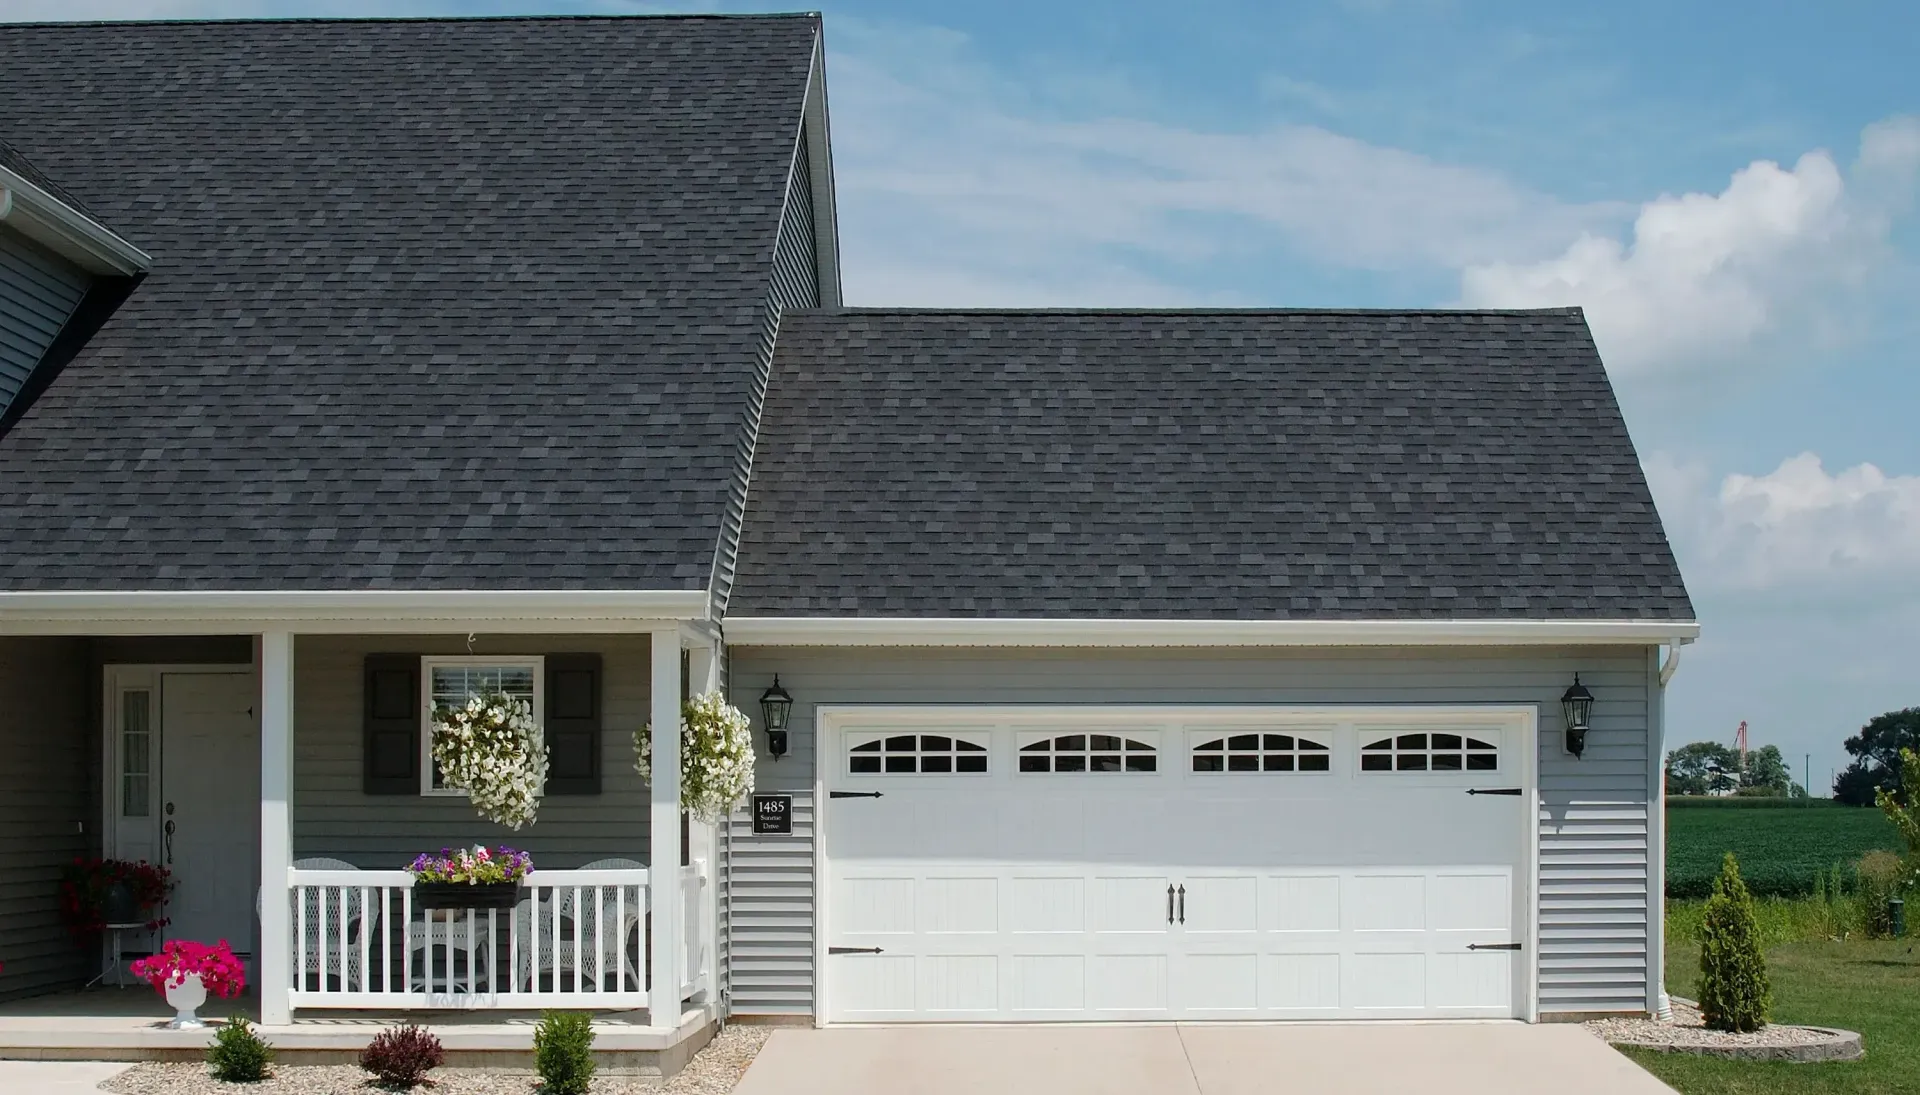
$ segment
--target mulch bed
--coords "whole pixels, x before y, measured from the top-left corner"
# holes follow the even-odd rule
[[[256,1084],[228,1084],[212,1079],[203,1063],[141,1063],[101,1085],[104,1090],[122,1095],[258,1095],[377,1095],[385,1090],[374,1085],[365,1071],[351,1065],[278,1065],[270,1079]],[[672,1078],[601,1075],[591,1085],[595,1095],[728,1095],[773,1031],[769,1026],[736,1025],[726,1027]],[[539,1083],[531,1071],[514,1071],[444,1068],[429,1073],[432,1084],[414,1090],[429,1095],[538,1095]]]
[[[1587,1022],[1584,1026],[1610,1044],[1668,1052],[1690,1053],[1743,1059],[1809,1062],[1857,1059],[1865,1053],[1860,1034],[1836,1029],[1771,1024],[1753,1033],[1730,1033],[1707,1029],[1697,1006],[1691,1001],[1673,998],[1673,1019],[1665,1022],[1649,1018],[1607,1018]]]

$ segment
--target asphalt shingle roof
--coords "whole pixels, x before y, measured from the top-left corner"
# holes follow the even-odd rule
[[[149,276],[0,441],[0,588],[706,588],[751,380],[778,219],[820,20],[803,16],[418,21],[299,21],[0,26],[0,133],[156,262]]]
[[[1518,312],[1298,311],[1186,312],[816,312],[789,314],[781,324],[729,615],[857,617],[1482,618],[1691,619],[1693,612],[1605,372],[1580,311]]]

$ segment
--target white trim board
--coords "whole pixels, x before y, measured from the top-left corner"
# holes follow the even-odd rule
[[[288,628],[305,633],[552,632],[635,632],[656,630],[662,624],[706,619],[709,612],[706,590],[446,590],[136,591],[0,591],[0,634],[224,634]]]
[[[151,267],[152,258],[119,235],[13,171],[0,166],[0,220],[93,274],[133,275]]]
[[[872,618],[727,617],[723,623],[727,643],[734,646],[1064,646],[1087,647],[1457,645],[1647,645],[1688,643],[1699,637],[1697,621],[1623,620],[1303,620]]]
[[[1210,724],[1233,729],[1256,717],[1267,725],[1376,722],[1433,727],[1498,721],[1514,732],[1526,831],[1523,871],[1525,922],[1522,1016],[1525,1022],[1539,1022],[1540,958],[1540,872],[1539,711],[1535,704],[1284,705],[1280,704],[1195,705],[1001,704],[819,704],[814,709],[814,752],[812,856],[814,891],[812,1008],[814,1027],[853,1025],[828,1023],[828,946],[831,891],[827,846],[827,775],[836,761],[840,731],[868,726],[894,728],[952,726],[959,722],[1016,722],[1036,729],[1097,719],[1104,726],[1180,723],[1193,730]]]

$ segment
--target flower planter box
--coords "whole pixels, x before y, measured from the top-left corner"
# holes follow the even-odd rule
[[[416,881],[413,886],[413,901],[418,908],[426,909],[512,909],[519,899],[522,887],[516,882],[470,884],[466,883],[441,883]]]

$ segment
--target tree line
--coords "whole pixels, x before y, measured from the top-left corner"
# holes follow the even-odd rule
[[[1668,795],[1721,795],[1806,797],[1809,791],[1791,778],[1791,771],[1778,746],[1770,745],[1749,751],[1743,762],[1736,748],[1716,742],[1703,741],[1686,744],[1669,752],[1666,759],[1666,787]],[[1835,777],[1831,795],[1838,803],[1871,807],[1879,790],[1885,790],[1901,803],[1909,802],[1903,782],[1901,749],[1920,751],[1920,706],[1889,712],[1871,720],[1843,744],[1854,760]]]

